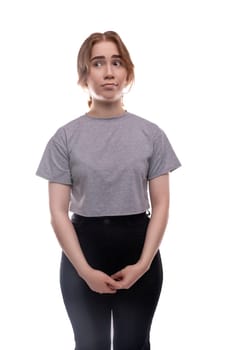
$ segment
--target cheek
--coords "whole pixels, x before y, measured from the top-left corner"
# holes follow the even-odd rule
[[[121,72],[121,79],[123,83],[124,81],[126,85],[127,83],[127,78],[128,74],[126,70],[125,70]]]
[[[87,86],[90,87],[95,86],[97,81],[97,79],[96,75],[92,75],[94,74],[90,75],[87,79]]]
[[[121,80],[122,84],[124,87],[128,85],[127,79],[127,75],[125,74],[124,73],[121,77]]]
[[[90,79],[90,82],[94,84],[98,84],[102,78],[102,75],[100,70],[97,71],[93,74],[91,75],[89,81]]]

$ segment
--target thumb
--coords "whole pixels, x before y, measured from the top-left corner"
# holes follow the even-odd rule
[[[116,289],[120,289],[118,288],[120,287],[118,282],[114,279],[111,277],[109,277],[107,281],[107,284]]]
[[[112,275],[111,274],[111,278],[113,278],[115,280],[121,280],[123,276],[122,271],[119,271],[117,272]]]

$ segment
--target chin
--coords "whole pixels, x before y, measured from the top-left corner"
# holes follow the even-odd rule
[[[113,94],[115,95],[109,95],[105,96],[107,95],[102,96],[102,100],[105,100],[107,103],[107,101],[111,102],[115,102],[121,100],[121,95],[117,95]]]

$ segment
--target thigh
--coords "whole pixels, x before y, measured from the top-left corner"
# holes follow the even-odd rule
[[[60,282],[63,299],[68,315],[72,325],[76,344],[76,350],[110,350],[110,337],[111,315],[110,299],[108,295],[102,295],[91,291],[85,282],[81,279],[72,265],[63,252],[62,255],[60,270]]]
[[[150,346],[149,341],[151,324],[155,310],[159,300],[162,286],[163,274],[160,253],[158,252],[152,263],[150,270],[133,286],[128,290],[123,290],[118,292],[114,299],[113,310],[114,334],[114,350],[149,350]]]

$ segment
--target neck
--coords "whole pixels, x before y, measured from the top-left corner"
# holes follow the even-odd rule
[[[108,103],[101,101],[92,101],[92,104],[90,109],[88,113],[87,112],[88,115],[103,116],[114,116],[123,114],[125,111],[123,107],[122,106],[121,102],[116,104],[117,103]]]

